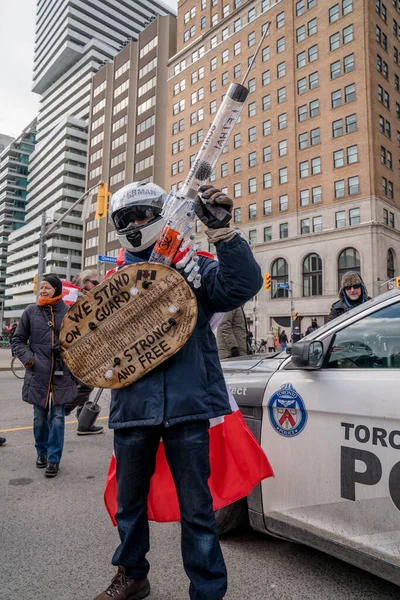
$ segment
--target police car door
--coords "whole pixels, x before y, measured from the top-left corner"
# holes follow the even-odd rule
[[[332,551],[332,545],[351,546],[354,551],[384,560],[388,568],[399,571],[400,521],[400,304],[398,296],[362,313],[341,323],[337,328],[321,335],[326,351],[324,367],[318,371],[292,370],[289,359],[269,380],[263,402],[262,445],[274,469],[276,479],[267,479],[262,484],[264,517],[267,528],[274,533],[298,540],[340,556],[340,552]],[[342,555],[345,559],[358,564],[357,560]],[[374,567],[362,566],[374,572]]]

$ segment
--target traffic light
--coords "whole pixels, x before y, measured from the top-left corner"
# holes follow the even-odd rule
[[[36,295],[37,292],[38,286],[38,275],[35,275],[33,278],[33,291]]]
[[[396,278],[396,287],[400,287],[400,277],[396,277],[395,280]]]
[[[269,273],[265,273],[264,276],[264,289],[266,290],[270,290],[271,288],[271,276]]]
[[[294,312],[292,316],[292,320],[294,321],[297,320],[298,316],[298,313],[296,312]]]
[[[107,216],[108,202],[108,197],[111,195],[108,191],[108,184],[103,184],[98,187],[97,197],[96,210],[95,219],[100,219]]]

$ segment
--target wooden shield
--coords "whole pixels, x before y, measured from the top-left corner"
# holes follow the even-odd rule
[[[122,268],[106,279],[73,305],[63,319],[60,336],[62,358],[72,373],[81,381],[91,386],[105,388],[118,388],[130,385],[174,354],[186,343],[193,331],[197,318],[197,299],[186,281],[175,269],[154,263],[139,263]]]

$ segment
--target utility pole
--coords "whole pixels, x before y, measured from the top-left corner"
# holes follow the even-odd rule
[[[291,338],[293,335],[293,318],[294,310],[293,291],[293,283],[291,280],[289,285],[290,305],[290,328]]]
[[[46,211],[43,211],[41,219],[41,224],[39,241],[38,260],[38,284],[36,294],[38,298],[40,289],[40,282],[42,281],[45,270],[45,251],[46,229],[46,220],[47,218]]]
[[[85,198],[89,193],[102,184],[102,182],[99,182],[87,190],[68,208],[66,212],[61,215],[61,217],[46,230],[46,211],[43,211],[42,215],[40,232],[38,256],[38,282],[37,297],[39,294],[40,283],[43,277],[45,270],[45,243],[49,236],[60,227],[65,219]],[[69,262],[67,262],[67,279],[68,277],[68,269],[70,278],[71,264],[71,256],[69,256]]]

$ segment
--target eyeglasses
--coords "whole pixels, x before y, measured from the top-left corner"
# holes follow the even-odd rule
[[[346,291],[350,291],[352,289],[357,290],[361,288],[361,284],[353,284],[355,285],[345,286],[344,289]]]

